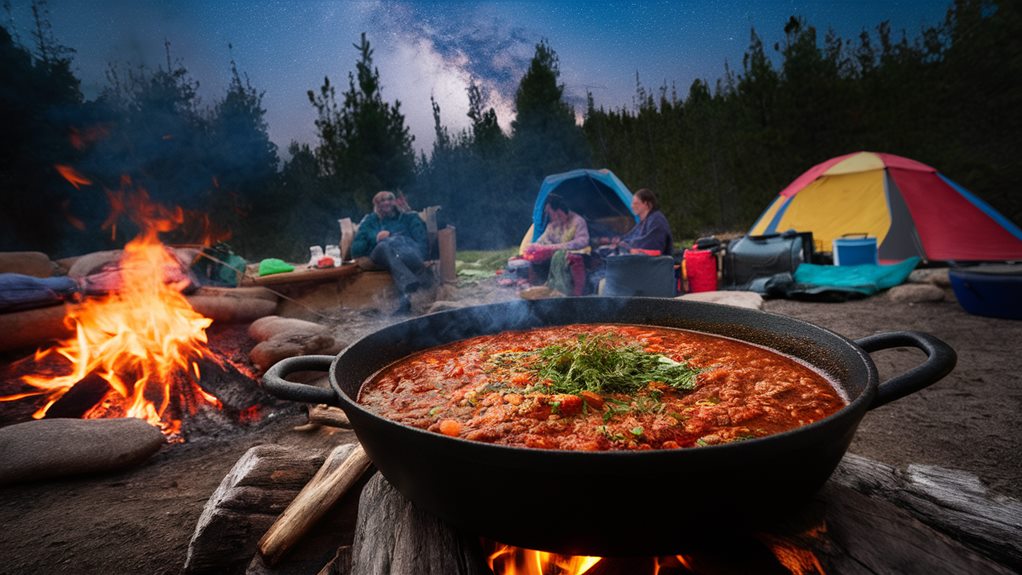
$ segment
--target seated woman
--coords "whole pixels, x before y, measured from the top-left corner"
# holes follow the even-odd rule
[[[589,236],[588,227],[584,219],[576,213],[569,210],[563,199],[552,193],[545,202],[544,211],[547,218],[547,225],[542,235],[524,250],[522,257],[536,265],[550,262],[551,287],[560,291],[574,295],[583,295],[585,287],[585,264],[581,254],[571,252],[589,248]]]
[[[643,188],[633,194],[631,205],[633,211],[639,218],[639,222],[622,237],[607,240],[608,245],[600,246],[597,250],[598,255],[610,257],[601,261],[602,268],[592,275],[600,281],[597,293],[605,295],[639,295],[673,297],[675,289],[673,262],[669,257],[641,257],[646,256],[672,256],[673,239],[669,224],[663,213],[659,210],[657,198],[651,190]],[[616,257],[623,254],[638,254],[624,257]]]
[[[616,248],[618,253],[646,253],[650,255],[671,255],[673,250],[673,239],[669,224],[663,213],[659,210],[658,201],[654,193],[647,188],[642,188],[633,195],[631,206],[633,211],[639,218],[639,222],[628,232],[620,238],[613,238],[610,242],[611,248]]]

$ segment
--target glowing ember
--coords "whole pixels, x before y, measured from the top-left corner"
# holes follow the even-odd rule
[[[89,179],[82,175],[73,168],[69,166],[57,164],[55,168],[59,174],[63,177],[77,189],[81,189],[81,185],[89,185],[92,183]]]
[[[223,367],[223,362],[208,350],[206,330],[213,321],[195,311],[181,292],[189,280],[180,270],[180,264],[159,241],[156,233],[169,229],[180,214],[142,202],[134,211],[144,229],[140,235],[125,246],[119,269],[120,276],[117,289],[106,297],[69,305],[66,321],[76,332],[76,336],[34,355],[36,363],[52,355],[63,357],[70,364],[67,374],[42,373],[26,376],[22,380],[39,390],[1,398],[2,402],[35,395],[45,395],[45,404],[32,415],[37,419],[45,416],[50,407],[78,383],[93,374],[105,380],[110,387],[103,399],[85,414],[86,418],[137,416],[158,427],[169,436],[180,434],[180,415],[195,412],[203,403],[220,408],[219,401],[196,385],[200,372],[197,360],[204,357]]]

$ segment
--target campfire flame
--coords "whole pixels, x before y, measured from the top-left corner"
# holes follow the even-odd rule
[[[495,575],[590,575],[609,573],[619,573],[631,575],[684,575],[721,571],[720,559],[695,550],[688,554],[668,555],[655,557],[607,558],[592,556],[571,556],[516,547],[482,539],[483,549],[493,549],[488,558],[488,565]],[[759,565],[773,572],[786,570],[793,575],[825,575],[825,570],[813,551],[785,538],[768,536],[760,534],[760,542],[769,552],[776,564]],[[821,538],[826,527],[812,528],[800,535],[811,540]],[[740,546],[733,551],[738,555],[750,550]],[[739,568],[749,569],[747,564]],[[732,572],[725,567],[724,572]]]
[[[60,355],[69,365],[66,374],[40,373],[24,376],[21,380],[39,390],[0,398],[9,401],[35,395],[45,395],[45,403],[32,416],[37,419],[44,417],[53,404],[84,379],[98,376],[110,386],[105,396],[85,414],[85,418],[134,417],[146,420],[172,438],[179,438],[182,414],[195,412],[203,403],[221,409],[220,401],[199,387],[200,370],[198,360],[205,357],[222,368],[223,360],[208,350],[206,330],[213,322],[195,311],[181,292],[189,280],[181,271],[181,264],[158,239],[158,232],[170,230],[181,220],[181,210],[168,210],[148,201],[144,192],[129,197],[118,194],[117,209],[127,209],[142,228],[142,232],[125,246],[119,268],[120,278],[118,288],[106,296],[68,305],[66,321],[76,335],[48,349],[37,351],[33,359],[38,364],[47,357]]]
[[[520,548],[502,544],[498,544],[497,550],[491,554],[488,560],[489,567],[495,574],[508,575],[583,575],[601,561],[601,557],[581,556],[566,556],[542,551]]]

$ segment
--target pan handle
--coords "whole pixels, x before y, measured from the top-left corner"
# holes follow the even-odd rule
[[[281,399],[317,404],[323,403],[333,405],[338,404],[333,389],[293,382],[285,379],[289,374],[300,371],[321,371],[328,372],[335,356],[323,355],[308,355],[288,358],[279,361],[268,369],[263,376],[262,380],[263,386],[269,393]]]
[[[937,382],[952,371],[957,361],[957,354],[948,344],[929,334],[913,331],[902,331],[877,334],[859,339],[854,342],[867,352],[872,352],[899,347],[914,347],[925,352],[927,357],[923,364],[879,384],[877,395],[869,409],[879,407]]]

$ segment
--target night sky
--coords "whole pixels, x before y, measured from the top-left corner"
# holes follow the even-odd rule
[[[863,29],[874,33],[878,23],[888,20],[898,39],[902,30],[913,40],[921,29],[941,22],[951,0],[849,0],[600,2],[591,0],[470,2],[466,1],[166,0],[48,0],[54,38],[76,51],[74,61],[86,98],[94,98],[105,84],[108,65],[166,67],[165,42],[169,42],[172,61],[185,67],[199,84],[203,104],[210,105],[224,94],[229,81],[231,58],[263,97],[270,134],[283,156],[291,140],[315,145],[314,111],[305,93],[320,88],[326,75],[343,92],[358,57],[355,45],[363,31],[371,43],[387,101],[399,100],[417,149],[429,151],[434,138],[430,95],[440,103],[442,123],[455,132],[468,125],[466,86],[472,77],[482,86],[506,130],[513,117],[513,94],[541,38],[547,40],[558,56],[566,100],[582,112],[587,90],[592,92],[596,105],[609,109],[632,108],[637,78],[648,91],[674,85],[682,99],[697,77],[712,85],[724,74],[725,62],[738,73],[754,27],[773,57],[773,45],[783,40],[783,26],[795,14],[817,28],[820,43],[827,29],[854,43]],[[24,45],[32,46],[30,0],[6,0],[11,4],[4,23]]]

